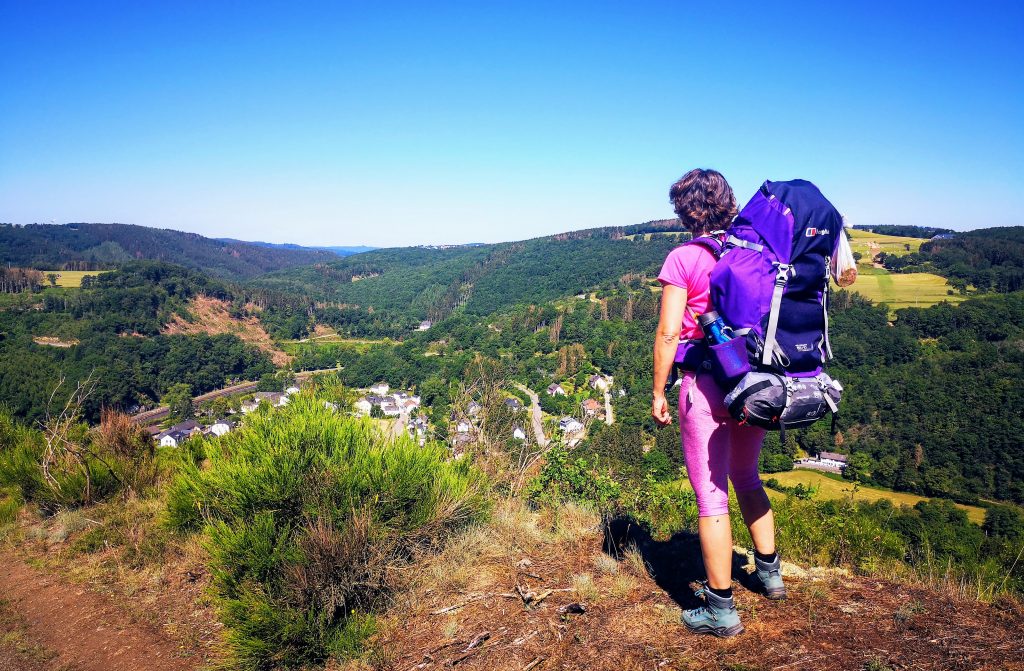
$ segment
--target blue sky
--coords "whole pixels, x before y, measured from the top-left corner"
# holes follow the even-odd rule
[[[1018,224],[1024,162],[1024,3],[774,3],[517,3],[165,2],[65,2],[0,0],[0,222],[113,221],[194,231],[205,235],[309,244],[395,245],[510,240],[587,227],[630,224],[668,216],[667,185],[692,166],[715,167],[725,174],[743,202],[764,179],[806,178],[816,182],[852,223],[924,224],[960,228]]]

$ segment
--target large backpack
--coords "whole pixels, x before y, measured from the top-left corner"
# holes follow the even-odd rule
[[[728,392],[725,399],[732,415],[740,421],[779,430],[810,425],[830,410],[833,414],[833,426],[842,387],[823,372],[823,366],[832,356],[828,333],[828,297],[831,262],[843,233],[843,218],[815,185],[802,179],[782,182],[766,181],[726,230],[685,243],[703,245],[719,259],[710,276],[710,298],[713,306],[736,337],[728,343],[711,347],[707,362]]]

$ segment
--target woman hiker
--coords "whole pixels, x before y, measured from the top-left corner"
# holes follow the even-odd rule
[[[744,520],[754,542],[756,573],[769,599],[785,599],[780,562],[775,545],[774,515],[758,474],[758,459],[765,433],[764,429],[740,424],[730,416],[723,400],[724,394],[712,376],[685,369],[679,393],[679,417],[681,438],[688,475],[699,509],[698,532],[707,578],[703,585],[704,606],[683,612],[682,621],[691,631],[725,637],[739,634],[744,630],[734,603],[731,582],[733,544],[728,505],[728,480],[732,481]],[[660,317],[654,348],[654,383],[651,415],[662,427],[672,422],[665,389],[680,341],[703,339],[695,317],[712,309],[709,303],[709,275],[717,260],[703,245],[684,245],[670,252],[658,277],[663,287]],[[694,169],[670,187],[670,198],[677,216],[694,237],[727,228],[738,211],[735,196],[725,178],[715,170]]]

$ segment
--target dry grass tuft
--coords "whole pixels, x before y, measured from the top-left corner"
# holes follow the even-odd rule
[[[617,599],[626,599],[638,585],[639,581],[634,577],[625,573],[621,573],[612,577],[609,589],[611,596]]]
[[[595,602],[602,596],[594,582],[592,575],[588,573],[575,574],[572,578],[572,586],[574,593],[579,600],[585,602]]]
[[[594,556],[593,562],[599,574],[606,575],[614,575],[619,573],[619,562],[614,558],[606,554],[602,553]]]

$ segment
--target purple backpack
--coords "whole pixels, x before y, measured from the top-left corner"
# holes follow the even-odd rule
[[[719,259],[710,276],[710,300],[734,336],[728,343],[711,346],[705,360],[724,389],[733,390],[725,397],[731,413],[739,420],[774,429],[807,426],[828,412],[837,413],[840,385],[823,372],[823,366],[832,356],[828,335],[827,308],[831,259],[835,255],[844,223],[839,213],[812,183],[802,180],[780,182],[766,181],[726,230],[686,242],[704,246]]]

